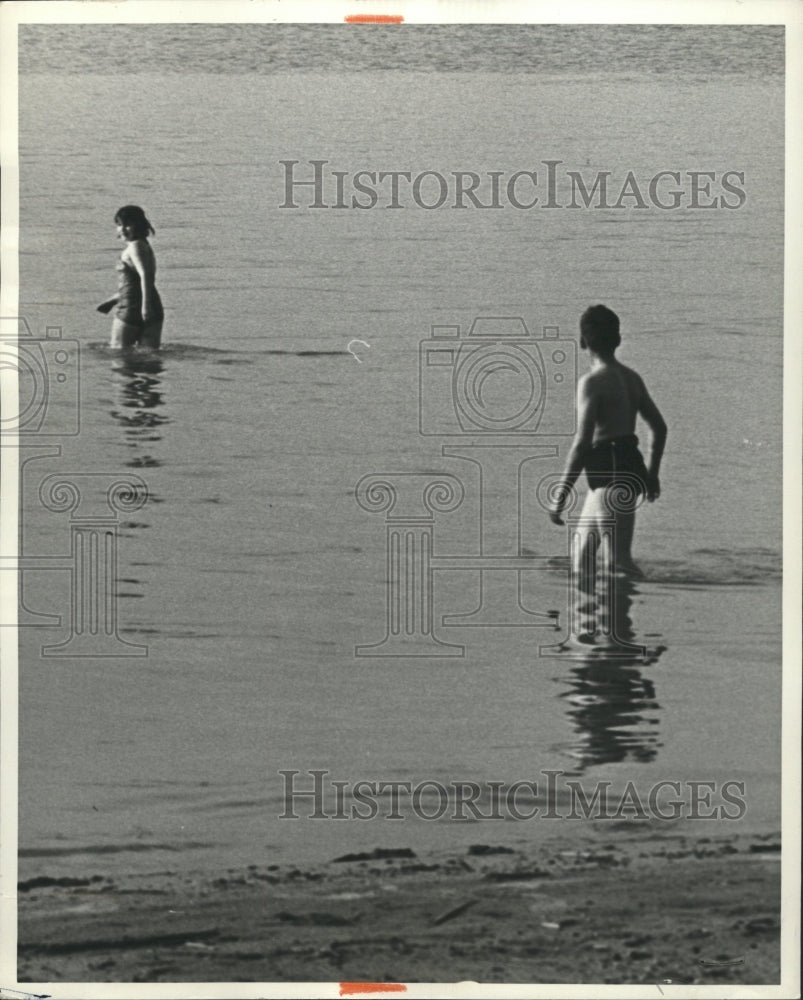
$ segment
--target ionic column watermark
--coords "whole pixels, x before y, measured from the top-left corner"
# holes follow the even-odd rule
[[[61,557],[37,557],[20,560],[22,569],[68,569],[70,573],[70,636],[63,642],[42,646],[42,655],[48,657],[102,657],[147,656],[148,646],[123,640],[118,633],[117,574],[119,514],[129,513],[142,507],[148,498],[147,486],[141,478],[132,474],[71,473],[50,475],[40,483],[39,496],[45,508],[58,513],[70,512],[71,553]]]
[[[435,633],[433,618],[433,599],[432,558],[434,543],[434,518],[436,513],[447,513],[459,507],[464,495],[462,484],[456,477],[446,474],[434,476],[412,473],[369,474],[360,480],[355,489],[356,502],[365,510],[385,514],[386,530],[386,636],[380,643],[355,646],[356,656],[463,656],[464,647],[443,642]]]

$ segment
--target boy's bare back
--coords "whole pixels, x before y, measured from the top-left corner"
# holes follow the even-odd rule
[[[642,379],[636,372],[614,359],[582,377],[580,381],[580,388],[592,410],[594,423],[592,443],[596,443],[634,434],[639,413],[650,423],[643,411],[648,394]]]

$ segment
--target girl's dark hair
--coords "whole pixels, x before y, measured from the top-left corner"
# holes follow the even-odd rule
[[[581,334],[581,346],[585,346],[596,352],[609,352],[615,350],[621,342],[619,318],[614,312],[603,305],[597,305],[589,308],[584,312],[580,320]]]
[[[146,238],[150,234],[155,234],[155,231],[150,223],[141,207],[134,205],[127,205],[120,208],[116,213],[114,219],[115,223],[122,226],[131,226],[134,230],[135,235],[137,239]]]

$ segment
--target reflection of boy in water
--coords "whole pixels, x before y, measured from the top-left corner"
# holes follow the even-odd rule
[[[614,514],[616,524],[613,563],[617,570],[629,573],[641,573],[632,558],[631,549],[635,522],[635,503],[624,504],[631,509],[622,510],[621,494],[643,494],[651,503],[661,495],[658,474],[667,435],[666,424],[638,374],[615,359],[614,352],[621,342],[618,316],[602,304],[588,308],[581,318],[581,347],[589,349],[592,370],[580,378],[577,391],[578,409],[578,429],[567,458],[563,479],[556,494],[558,499],[549,516],[554,523],[563,524],[561,516],[573,486],[581,471],[585,468],[590,488],[581,515],[588,525],[583,530],[580,558],[583,559],[592,534],[594,545],[605,536],[600,522]],[[644,419],[652,433],[649,465],[645,466],[634,431],[638,414]]]

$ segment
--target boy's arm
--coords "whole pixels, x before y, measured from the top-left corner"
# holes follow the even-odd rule
[[[650,455],[648,466],[647,499],[652,502],[660,496],[659,471],[667,437],[667,426],[660,411],[642,382],[642,393],[638,411],[650,428],[652,435]]]
[[[597,400],[587,377],[582,377],[578,383],[577,396],[577,412],[578,422],[577,431],[567,456],[563,477],[556,491],[557,500],[548,514],[554,524],[563,525],[561,514],[568,502],[572,488],[584,466],[586,454],[592,443],[596,416]]]

